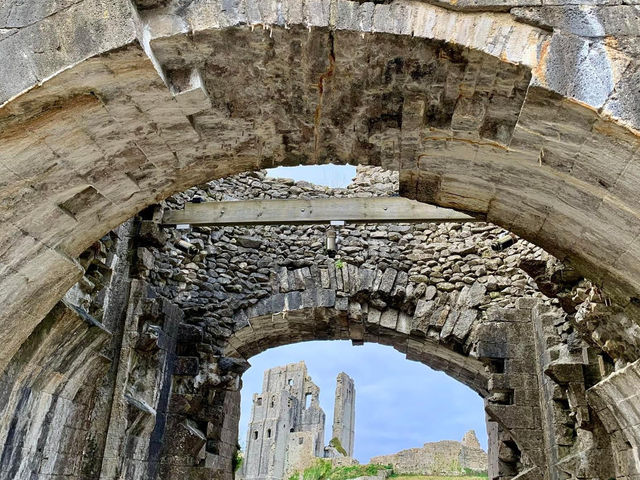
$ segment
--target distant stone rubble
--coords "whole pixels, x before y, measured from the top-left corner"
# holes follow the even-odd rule
[[[480,445],[474,430],[470,430],[464,436],[461,442],[448,440],[426,443],[422,447],[403,450],[395,454],[372,457],[370,464],[392,465],[394,473],[401,474],[440,475],[461,475],[471,470],[477,472],[487,472],[488,464],[487,454]]]

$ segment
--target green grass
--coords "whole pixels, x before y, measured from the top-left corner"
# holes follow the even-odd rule
[[[386,466],[375,464],[369,464],[367,465],[357,465],[337,467],[333,469],[327,480],[347,480],[363,476],[375,476],[379,470],[387,469],[391,469]]]
[[[364,476],[375,476],[381,470],[386,470],[390,473],[389,478],[401,480],[488,480],[488,475],[483,472],[474,472],[466,468],[466,474],[455,476],[429,476],[410,474],[400,474],[392,473],[392,466],[375,464],[343,466],[332,467],[330,460],[318,459],[313,465],[302,472],[291,475],[288,480],[348,480]]]
[[[291,475],[288,480],[347,480],[363,476],[372,476],[382,469],[392,469],[388,466],[374,464],[362,465],[340,466],[334,468],[328,460],[319,459],[312,466],[304,470],[301,476],[299,472]]]
[[[393,474],[390,478],[396,478],[400,480],[487,480],[488,476],[465,475],[457,476],[432,476],[412,475],[408,474],[404,475]]]
[[[430,476],[411,474],[398,474],[394,473],[388,478],[396,478],[399,480],[487,480],[489,475],[485,472],[480,472],[474,471],[470,469],[465,469],[465,474],[456,476]]]
[[[464,468],[465,473],[457,476],[449,475],[451,476],[433,475],[405,474],[394,473],[388,478],[395,478],[399,480],[488,480],[488,476],[487,472],[473,470],[468,468]]]
[[[327,479],[332,469],[330,461],[319,459],[314,465],[308,468],[303,471],[302,480],[320,480]]]

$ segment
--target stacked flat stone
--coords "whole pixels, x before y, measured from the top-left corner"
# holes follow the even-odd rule
[[[509,250],[494,252],[490,245],[506,231],[490,224],[421,224],[347,225],[338,229],[338,263],[326,254],[324,225],[303,226],[213,227],[194,227],[188,230],[164,229],[169,239],[161,248],[150,248],[155,261],[148,277],[159,293],[175,301],[187,314],[187,321],[206,329],[210,340],[235,330],[233,316],[274,294],[301,290],[310,283],[342,292],[343,296],[358,292],[372,296],[370,304],[380,310],[390,307],[426,319],[436,309],[448,303],[467,303],[483,312],[493,307],[513,307],[520,296],[544,298],[530,278],[516,266],[522,257],[546,260],[549,256],[540,249],[520,239]],[[398,194],[398,174],[375,167],[359,167],[353,183],[342,189],[317,186],[309,183],[268,177],[264,171],[239,175],[193,188],[168,200],[166,205],[180,209],[185,202],[194,200],[215,201],[239,199],[302,198],[388,196]],[[456,332],[448,332],[463,341],[469,331],[461,324]],[[330,273],[332,281],[318,277]],[[336,264],[343,266],[336,277]]]

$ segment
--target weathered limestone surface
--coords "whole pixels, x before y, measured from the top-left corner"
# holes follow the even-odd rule
[[[196,183],[241,171],[282,163],[358,162],[401,170],[402,195],[447,206],[487,213],[490,219],[566,259],[627,308],[640,290],[637,187],[638,171],[637,55],[633,52],[635,5],[597,4],[591,8],[499,2],[429,4],[404,1],[382,4],[347,2],[269,3],[139,2],[140,14],[130,2],[45,2],[33,11],[14,0],[2,4],[2,87],[0,125],[3,224],[2,283],[2,364],[6,364],[42,317],[82,275],[73,259],[104,233],[149,204]]]
[[[371,459],[371,463],[393,466],[394,473],[426,475],[460,475],[465,473],[465,469],[481,472],[487,471],[487,454],[480,446],[473,429],[465,434],[461,442],[448,440],[426,443],[422,447],[404,450],[394,454],[378,456]]]
[[[332,431],[332,439],[338,440],[347,457],[353,457],[355,437],[355,403],[356,391],[354,381],[346,373],[342,372],[338,376],[336,382],[336,386],[334,408],[334,415]]]
[[[91,447],[97,444],[91,425],[91,416],[98,400],[99,383],[94,381],[104,376],[108,368],[108,360],[100,355],[102,349],[110,340],[111,334],[99,324],[93,324],[69,304],[61,302],[57,305],[23,346],[0,379],[0,438],[4,439],[0,464],[0,479],[31,479],[35,473],[42,472],[51,475],[72,475],[77,478],[88,472],[95,472],[96,466]],[[77,456],[79,445],[86,446],[88,450]]]
[[[8,0],[0,4],[0,342],[0,365],[9,396],[2,406],[2,476],[102,478],[157,476],[229,478],[235,446],[240,376],[251,352],[301,339],[346,338],[387,343],[462,380],[485,396],[492,434],[489,471],[493,478],[638,478],[638,435],[632,410],[614,390],[631,391],[639,349],[640,287],[640,120],[637,6],[633,0],[592,2],[468,0],[428,3],[400,0],[382,4],[321,0],[307,2],[99,0],[25,2]],[[144,214],[133,266],[121,255],[123,269],[101,259],[91,267],[83,258],[107,232],[147,207],[177,192],[213,179],[280,164],[316,164],[330,161],[377,165],[400,172],[400,195],[444,206],[484,213],[490,221],[544,248],[591,284],[578,280],[553,287],[567,313],[536,313],[541,307],[520,296],[533,286],[488,282],[479,304],[471,289],[483,276],[476,272],[472,283],[449,281],[468,259],[448,259],[452,272],[426,276],[431,284],[412,298],[409,287],[423,279],[387,261],[383,268],[369,269],[365,249],[354,250],[337,276],[328,264],[284,265],[287,275],[250,283],[266,287],[255,304],[248,301],[234,314],[201,311],[171,291],[158,293],[151,244],[163,249],[157,226]],[[111,362],[81,378],[88,386],[76,390],[79,370],[64,372],[43,360],[43,382],[59,391],[29,386],[30,351],[43,352],[60,342],[62,329],[38,327],[48,314],[69,320],[74,315],[49,313],[74,284],[70,302],[114,334],[103,356],[90,353],[79,334],[76,357],[89,365]],[[93,419],[79,428],[69,447],[49,436],[77,419]],[[112,296],[95,282],[99,262],[119,273],[106,282],[119,293]],[[222,304],[235,293],[231,284],[209,292]],[[151,283],[138,283],[130,302],[128,272]],[[148,337],[141,352],[123,334]],[[76,350],[67,342],[54,362]],[[235,329],[252,318],[256,328]],[[609,407],[597,403],[599,397],[613,399]],[[573,290],[578,302],[564,301]]]
[[[129,222],[102,239],[78,259],[86,274],[55,307],[21,347],[0,378],[2,396],[0,400],[0,442],[2,446],[0,479],[66,478],[99,478],[111,407],[111,400],[116,384],[113,368],[113,352],[119,348],[122,316],[128,302],[129,272],[130,267],[127,253],[130,249],[131,226]]]
[[[474,430],[471,430],[466,432],[461,441],[462,447],[461,458],[460,462],[463,467],[476,471],[487,471],[487,453],[482,449]]]

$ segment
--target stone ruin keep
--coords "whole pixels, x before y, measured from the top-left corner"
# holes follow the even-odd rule
[[[281,480],[312,465],[317,458],[340,458],[348,461],[353,455],[355,431],[355,389],[353,380],[344,372],[337,376],[331,443],[325,447],[325,414],[319,403],[320,388],[309,377],[304,361],[280,367],[274,367],[264,372],[263,391],[259,394],[254,394],[252,410],[247,435],[247,443],[240,472],[235,477],[247,480]]]
[[[392,0],[377,2],[338,0],[98,0],[22,2],[0,2],[0,220],[0,479],[230,479],[236,450],[240,379],[250,356],[273,346],[311,339],[348,339],[386,344],[463,382],[484,398],[489,434],[490,479],[640,479],[640,470],[640,100],[639,7],[635,0],[558,1],[520,0]],[[490,223],[350,225],[341,230],[340,269],[324,250],[325,226],[195,227],[185,231],[162,225],[163,210],[206,199],[380,195],[377,179],[340,192],[267,180],[258,170],[279,165],[322,164],[330,162],[375,166],[394,174],[394,195],[472,214]],[[513,246],[496,252],[490,247],[508,231],[519,237]]]

